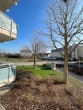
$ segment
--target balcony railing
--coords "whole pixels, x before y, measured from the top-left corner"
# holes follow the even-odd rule
[[[1,27],[9,31],[11,31],[15,34],[17,34],[17,26],[15,22],[10,18],[6,15],[4,13],[0,12],[0,27]]]
[[[6,36],[8,36],[10,39],[10,41],[12,37],[12,40],[14,36],[14,40],[17,36],[17,24],[10,18],[6,15],[0,11],[0,30],[1,28],[0,33],[0,34],[3,34]],[[2,32],[3,30],[3,33],[1,33]],[[0,36],[1,39],[1,35]]]

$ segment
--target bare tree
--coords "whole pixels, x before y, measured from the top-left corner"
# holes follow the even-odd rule
[[[39,53],[47,52],[46,51],[45,44],[44,40],[42,40],[38,33],[35,32],[33,36],[31,38],[31,42],[30,40],[31,44],[31,48],[33,52],[34,56],[34,70],[36,67],[36,58]]]
[[[48,6],[47,15],[47,17],[45,21],[47,31],[42,33],[47,36],[51,39],[51,40],[54,46],[58,51],[64,58],[65,59],[64,62],[64,83],[67,83],[68,79],[67,81],[68,69],[68,60],[70,56],[75,49],[79,44],[83,42],[83,35],[82,37],[83,33],[83,6],[79,4],[83,1],[81,0],[79,3],[79,0],[55,0],[55,2],[52,2],[50,6]],[[64,49],[64,54],[60,51],[58,47],[63,47]],[[73,48],[69,51],[69,45],[70,47],[73,43],[75,44]]]

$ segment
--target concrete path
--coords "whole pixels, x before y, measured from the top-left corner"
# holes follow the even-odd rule
[[[10,84],[8,85],[6,85],[2,87],[0,87],[0,96],[5,94],[7,92],[13,88],[14,87]]]
[[[27,65],[25,66],[30,65],[34,65],[34,62],[16,62],[12,62],[13,64],[14,63],[15,66],[18,66]],[[44,62],[36,62],[37,66],[38,65],[46,64],[46,61],[42,61]],[[10,64],[11,62],[7,62]]]
[[[10,89],[14,86],[11,85],[7,85],[3,87],[0,87],[0,96],[5,94],[6,93],[10,90],[12,90]],[[4,106],[0,103],[0,110],[6,110]]]

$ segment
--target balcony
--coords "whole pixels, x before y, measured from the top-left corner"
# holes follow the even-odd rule
[[[19,0],[0,0],[0,11],[4,12],[14,5],[15,3],[16,5]]]
[[[17,24],[10,18],[6,15],[0,11],[0,42],[5,42],[11,40],[13,40],[17,38]]]

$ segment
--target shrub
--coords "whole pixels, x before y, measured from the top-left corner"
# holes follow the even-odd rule
[[[29,84],[32,89],[35,88],[36,88],[36,84],[32,79]]]
[[[71,69],[70,70],[71,72],[75,72],[75,71],[79,69],[77,68],[79,67],[75,66]]]
[[[64,82],[62,80],[58,79],[54,81],[55,86],[57,84],[64,84]]]
[[[48,89],[46,84],[44,83],[42,84],[40,84],[39,89],[40,92],[44,94],[48,93]]]
[[[17,73],[16,76],[16,80],[21,80],[22,78],[26,78],[31,79],[33,74],[32,72],[25,70],[21,69],[17,69],[16,72]]]
[[[53,78],[52,77],[53,83],[53,85],[62,84],[64,84],[63,79],[60,77],[55,76],[57,77]]]
[[[54,82],[54,80],[49,76],[48,75],[45,79],[45,83],[49,86],[53,84]]]
[[[41,80],[42,79],[40,75],[35,76],[33,77],[33,81],[36,83],[39,83]]]
[[[83,75],[83,70],[77,70],[76,69],[75,74],[79,75]]]
[[[30,83],[29,79],[25,78],[20,79],[19,81],[13,82],[13,85],[16,87],[22,87],[29,86],[29,82]]]
[[[83,67],[79,68],[82,70],[83,70]]]
[[[80,68],[79,67],[75,65],[74,66],[74,67],[76,70]]]
[[[48,66],[45,64],[43,64],[43,66]]]
[[[65,66],[62,64],[56,64],[56,67],[60,68]]]
[[[79,68],[76,66],[75,66],[71,69],[68,70],[72,72],[73,72],[78,75],[83,75],[83,71],[82,67],[79,71]]]

